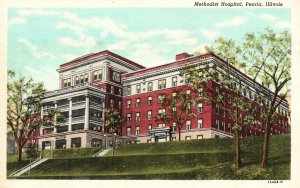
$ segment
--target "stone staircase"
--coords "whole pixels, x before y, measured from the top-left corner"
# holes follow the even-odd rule
[[[48,160],[50,158],[42,158],[44,159],[39,159],[32,162],[24,167],[9,175],[10,176],[19,176],[25,173],[31,169]]]
[[[105,148],[107,149],[102,149],[93,156],[94,157],[101,157],[108,153],[110,151],[112,151],[112,148]]]

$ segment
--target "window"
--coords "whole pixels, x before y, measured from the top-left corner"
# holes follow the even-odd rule
[[[131,127],[127,127],[126,130],[126,135],[129,136],[131,135]]]
[[[121,109],[122,104],[120,100],[118,103],[118,108]]]
[[[68,87],[71,86],[71,78],[66,78],[68,79],[64,79],[64,87]]]
[[[136,112],[136,121],[139,122],[140,120],[140,112]]]
[[[112,95],[114,92],[114,86],[109,87],[112,88],[110,90]]]
[[[131,108],[131,100],[127,100],[127,108]]]
[[[80,83],[84,83],[84,78],[82,74],[80,77]]]
[[[128,96],[129,95],[131,94],[131,86],[127,86],[126,91]]]
[[[191,122],[192,121],[188,120],[186,122],[186,130],[191,130]]]
[[[191,98],[191,90],[186,90],[186,96],[187,98]]]
[[[176,109],[177,111],[176,107],[172,107],[171,111],[172,109],[172,115],[175,116],[176,116]]]
[[[76,76],[76,85],[79,84],[79,76]]]
[[[160,117],[164,115],[165,115],[165,109],[159,109],[158,112],[158,117]]]
[[[203,119],[201,118],[202,119],[198,119],[197,126],[198,130],[199,129],[203,128]]]
[[[112,99],[110,99],[110,108],[113,108],[114,106],[114,100]]]
[[[172,127],[172,131],[176,131],[176,122],[173,122]]]
[[[166,88],[166,80],[164,79],[160,80],[158,80],[158,89],[162,89]]]
[[[198,75],[199,73],[199,78],[203,78],[203,73],[204,72],[200,71],[199,71]]]
[[[203,111],[203,103],[198,103],[197,105],[197,109],[198,113],[202,113]]]
[[[140,126],[136,126],[136,133],[134,134],[139,135],[140,133]]]
[[[141,91],[141,86],[142,85],[138,84],[136,86],[136,93],[140,93]]]
[[[149,124],[148,127],[148,131],[152,130],[152,124]]]
[[[176,101],[177,95],[176,91],[175,93],[174,91],[172,94],[172,100]]]
[[[172,77],[172,86],[177,86],[177,77]]]
[[[203,135],[197,135],[197,139],[203,139]]]
[[[88,82],[88,74],[85,74],[84,79],[85,82]]]
[[[225,122],[223,121],[221,121],[221,129],[225,131]]]
[[[216,128],[219,129],[219,120],[216,120]]]
[[[136,107],[140,107],[141,105],[141,99],[139,98],[137,99],[136,100]]]
[[[191,110],[191,104],[189,103],[188,102],[186,110],[186,114],[191,114],[192,113]]]
[[[163,102],[165,98],[165,94],[161,94],[159,95],[158,96],[158,103],[162,103]]]
[[[148,91],[152,91],[153,89],[153,83],[152,82],[148,82]]]
[[[129,114],[131,113],[127,114],[126,118],[127,116],[127,122],[131,122],[131,114]]]
[[[190,75],[188,73],[186,76],[186,85],[188,82],[189,84],[191,80],[190,79]]]
[[[152,111],[150,110],[148,110],[148,120],[151,120],[152,118]]]
[[[122,91],[120,87],[118,90],[119,90],[119,95],[122,95]]]
[[[152,105],[152,96],[149,96],[148,99],[148,103],[147,101],[148,105]]]
[[[176,137],[172,137],[172,141],[176,141]]]
[[[198,88],[197,92],[197,96],[203,96],[203,87],[199,87],[201,88]]]
[[[102,70],[100,69],[93,72],[93,79],[95,80],[99,79],[100,81],[102,78]]]
[[[158,127],[163,128],[165,127],[165,124],[164,123],[160,123],[159,125],[158,123]]]
[[[187,136],[186,135],[185,140],[191,140],[191,136]]]
[[[118,81],[119,83],[120,79],[120,73],[114,71],[113,73],[113,77],[111,78],[115,81]]]

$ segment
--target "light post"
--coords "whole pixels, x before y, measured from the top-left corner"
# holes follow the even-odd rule
[[[112,142],[113,148],[113,157],[114,157],[115,143],[115,139],[116,133],[113,133],[113,138]]]
[[[108,135],[104,134],[104,140],[105,138],[104,146],[105,150],[107,146],[107,142],[106,144],[107,140],[106,142],[106,136]]]

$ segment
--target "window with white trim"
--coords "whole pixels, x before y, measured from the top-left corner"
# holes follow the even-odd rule
[[[68,79],[64,79],[64,87],[70,87],[71,85],[71,78],[66,78]]]
[[[148,91],[153,91],[153,83],[152,82],[148,82]]]
[[[165,115],[165,109],[159,109],[158,112],[158,117],[160,117],[164,115]]]
[[[112,79],[115,81],[120,82],[120,73],[113,71],[113,75]]]
[[[191,136],[185,136],[185,140],[191,140]]]
[[[191,130],[191,120],[187,120],[186,123],[186,130]]]
[[[198,119],[197,126],[198,130],[199,129],[203,128],[203,119],[201,118],[202,119]]]
[[[111,86],[110,89],[112,95],[114,92],[114,86]]]
[[[148,131],[152,130],[152,124],[149,124],[148,127]]]
[[[141,93],[141,86],[142,85],[138,84],[136,86],[136,93]]]
[[[139,135],[140,133],[140,126],[136,126],[135,128],[136,130],[135,135]]]
[[[164,123],[160,123],[159,122],[158,127],[163,128],[165,127],[165,124]]]
[[[140,120],[140,112],[136,112],[136,121],[139,122]]]
[[[128,113],[126,117],[127,121],[127,122],[131,122],[131,113]]]
[[[186,96],[187,98],[191,98],[191,90],[186,90]]]
[[[198,113],[202,113],[203,111],[203,103],[198,103],[197,106],[197,111]]]
[[[148,120],[151,120],[152,118],[152,110],[148,110]]]
[[[177,77],[172,77],[172,86],[177,86]]]
[[[165,94],[161,94],[159,95],[158,96],[158,103],[163,103],[163,102],[165,98]]]
[[[197,135],[197,139],[203,139],[203,135]]]
[[[131,135],[131,127],[127,127],[126,130],[126,135],[129,136]]]
[[[140,107],[141,105],[141,99],[139,98],[137,99],[136,100],[136,107]]]
[[[148,99],[147,103],[148,105],[152,105],[152,96],[149,96]]]
[[[162,89],[166,88],[166,80],[164,79],[160,80],[158,80],[158,89]]]
[[[203,96],[203,87],[201,87],[197,89],[197,96]]]
[[[131,108],[131,100],[127,100],[127,107],[126,105],[127,108]]]
[[[102,69],[100,69],[93,72],[93,80],[99,80],[97,79],[101,80],[102,78]]]
[[[110,107],[111,109],[114,108],[114,100],[112,99],[110,99]]]

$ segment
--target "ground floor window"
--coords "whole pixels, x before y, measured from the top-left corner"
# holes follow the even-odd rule
[[[149,139],[148,138],[147,143],[151,143],[151,140]]]
[[[55,148],[58,149],[65,149],[66,147],[66,140],[64,139],[60,140],[56,140],[56,144]]]
[[[172,141],[176,141],[176,137],[172,137]]]
[[[80,148],[81,146],[81,138],[79,137],[77,138],[71,138],[71,148]]]
[[[42,142],[42,149],[45,150],[50,150],[51,148],[51,142],[49,141],[46,141]]]
[[[203,139],[203,135],[197,135],[197,139]]]
[[[102,140],[101,139],[93,138],[91,141],[91,147],[101,147],[102,145]]]
[[[187,136],[186,135],[185,140],[191,140],[191,136]]]

